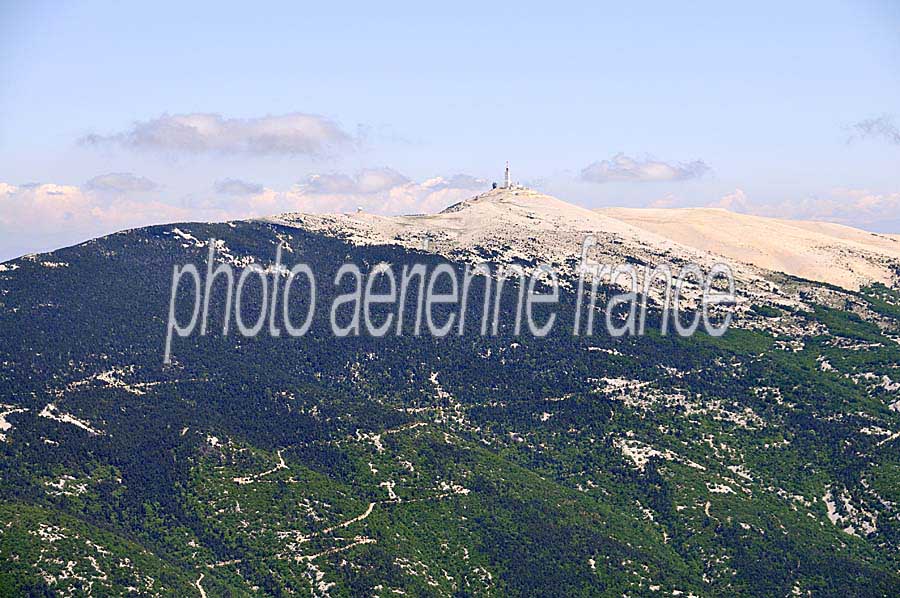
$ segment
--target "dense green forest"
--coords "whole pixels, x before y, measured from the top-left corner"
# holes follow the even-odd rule
[[[900,594],[900,343],[900,293],[881,285],[846,294],[846,305],[818,304],[808,311],[756,304],[722,337],[648,334],[634,337],[572,336],[575,293],[563,289],[553,333],[543,339],[512,332],[517,292],[513,285],[503,297],[498,335],[334,337],[322,308],[305,337],[221,335],[225,300],[220,286],[211,303],[210,334],[174,339],[172,364],[162,362],[173,265],[206,262],[206,243],[186,241],[166,225],[120,233],[56,252],[9,261],[0,273],[0,410],[0,596],[158,595],[163,596],[607,596],[674,595],[721,596],[824,595],[895,596]],[[271,264],[278,243],[286,241],[285,266],[305,261],[317,274],[320,306],[341,292],[329,279],[347,259],[366,270],[376,264],[445,263],[441,256],[389,246],[352,246],[336,238],[259,222],[177,225],[194,239],[221,238],[230,256]],[[259,308],[260,288],[249,283],[244,296],[247,313]],[[778,323],[790,319],[808,332],[801,336],[779,332]],[[297,292],[294,313],[305,314],[304,294]]]

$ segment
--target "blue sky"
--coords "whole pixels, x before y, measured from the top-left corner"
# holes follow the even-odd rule
[[[747,3],[742,8],[719,2],[670,2],[442,3],[436,8],[423,3],[194,3],[54,3],[0,1],[0,185],[0,259],[54,247],[127,226],[167,220],[237,217],[286,209],[341,210],[355,204],[383,212],[432,209],[501,176],[503,160],[511,160],[517,178],[568,201],[588,206],[721,206],[768,215],[833,220],[880,231],[900,233],[900,3],[885,0]],[[185,140],[184,129],[199,126],[195,115],[209,115],[212,129]],[[279,119],[285,115],[309,115],[314,119]],[[221,184],[234,179],[246,186]]]

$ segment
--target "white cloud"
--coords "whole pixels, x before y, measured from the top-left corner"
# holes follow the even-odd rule
[[[879,193],[861,189],[837,188],[820,195],[774,202],[752,202],[742,189],[737,189],[715,201],[707,204],[707,207],[716,207],[744,213],[777,218],[833,222],[866,229],[883,229],[885,224],[897,223],[900,219],[900,192]]]
[[[145,192],[154,191],[159,189],[159,185],[147,178],[130,173],[108,173],[110,174],[100,175],[93,178],[86,183],[85,188],[90,190],[118,192]]]
[[[596,183],[619,182],[642,182],[681,181],[700,177],[710,169],[703,161],[698,160],[686,163],[668,163],[647,158],[643,159],[635,159],[620,153],[609,159],[592,163],[583,169],[581,173],[581,180]]]
[[[750,196],[743,189],[737,188],[715,200],[706,202],[686,199],[670,193],[647,203],[648,208],[682,208],[699,206],[725,209],[735,212],[767,217],[798,220],[832,222],[869,230],[887,232],[900,232],[900,192],[875,192],[863,189],[837,188],[817,195],[779,200],[761,200]]]
[[[708,207],[714,207],[726,209],[731,211],[744,212],[751,211],[752,207],[749,203],[746,194],[743,190],[738,188],[734,191],[725,195],[718,200],[709,204]]]
[[[900,219],[900,192],[880,193],[862,189],[837,188],[821,196],[805,198],[801,200],[781,203],[778,208],[789,217],[829,221],[865,227],[877,226],[881,223]]]
[[[215,182],[214,187],[215,191],[222,194],[239,196],[244,195],[250,195],[260,193],[265,189],[261,184],[231,178],[227,178]]]
[[[403,185],[409,182],[407,178],[396,171],[389,168],[380,168],[378,169],[364,169],[352,176],[338,173],[326,174],[313,174],[308,177],[306,182],[303,186],[305,192],[317,194],[367,194],[387,191],[395,187]]]
[[[651,201],[647,206],[649,208],[665,208],[676,207],[679,203],[679,198],[673,194],[669,193],[664,196]]]
[[[16,186],[0,182],[0,260],[35,251],[46,251],[119,230],[147,224],[191,219],[195,214],[189,210],[172,204],[155,200],[138,200],[119,195],[112,196],[76,186],[49,183]]]
[[[208,153],[266,155],[315,155],[351,142],[352,137],[337,124],[323,116],[300,113],[252,118],[228,118],[212,113],[193,113],[176,115],[165,114],[152,120],[136,122],[130,130],[106,136],[94,134],[82,138],[81,142],[89,145],[112,144],[134,149],[182,153]]]
[[[487,180],[464,174],[457,174],[446,178],[442,177],[437,177],[423,181],[422,186],[430,189],[434,191],[445,189],[482,189],[488,182]]]
[[[487,181],[462,175],[447,178],[437,177],[421,183],[415,182],[388,168],[364,170],[351,176],[336,174],[310,176],[307,181],[285,190],[276,190],[233,179],[220,180],[216,185],[220,192],[232,196],[226,201],[200,201],[188,206],[181,200],[136,199],[120,193],[112,194],[85,187],[49,183],[17,186],[0,182],[0,261],[28,252],[46,251],[124,229],[153,224],[183,221],[217,221],[264,216],[287,212],[354,212],[358,206],[369,212],[387,214],[433,212],[487,189]]]
[[[457,175],[446,178],[437,177],[418,183],[389,168],[363,170],[353,175],[339,174],[314,174],[309,176],[306,181],[286,191],[267,190],[251,199],[257,208],[266,207],[266,213],[275,213],[288,211],[309,212],[346,212],[361,208],[372,213],[391,214],[434,212],[484,190],[489,186],[487,181],[466,175]]]

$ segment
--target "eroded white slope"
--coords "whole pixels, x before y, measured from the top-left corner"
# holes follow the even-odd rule
[[[598,213],[705,252],[713,253],[767,270],[781,272],[854,290],[865,284],[875,281],[890,284],[895,280],[894,268],[900,263],[900,238],[865,231],[833,223],[795,221],[761,217],[708,208],[660,209],[607,208]]]
[[[520,259],[550,263],[564,271],[573,270],[580,257],[582,244],[587,234],[597,237],[597,247],[589,253],[592,259],[612,264],[620,263],[624,258],[637,258],[651,264],[666,261],[708,261],[711,256],[620,220],[526,189],[497,189],[452,206],[438,214],[388,217],[365,213],[324,215],[286,214],[269,219],[280,224],[296,226],[340,237],[357,244],[395,244],[414,249],[424,249],[466,261],[480,261],[487,258],[498,264]]]
[[[528,189],[496,189],[455,205],[435,215],[383,216],[365,213],[341,214],[288,214],[272,217],[269,221],[329,234],[359,245],[391,244],[438,253],[461,261],[502,263],[521,259],[552,264],[562,272],[575,272],[585,236],[594,235],[598,246],[589,254],[593,260],[611,264],[631,262],[681,265],[690,261],[708,269],[713,263],[725,261],[732,267],[739,285],[739,299],[759,299],[778,304],[798,304],[798,293],[770,284],[771,272],[780,272],[853,290],[873,281],[893,285],[900,262],[900,237],[874,234],[830,223],[798,222],[744,215],[717,209],[616,209],[589,210]]]
[[[532,264],[549,263],[556,269],[564,286],[572,284],[577,276],[583,241],[588,234],[596,238],[596,245],[588,254],[592,261],[613,266],[631,263],[672,266],[676,277],[684,263],[695,263],[706,273],[718,262],[728,262],[735,274],[737,311],[746,315],[752,305],[761,303],[789,308],[807,308],[797,286],[773,285],[768,273],[753,266],[681,244],[663,236],[601,213],[573,205],[528,189],[497,189],[452,206],[438,214],[388,217],[364,213],[316,215],[294,213],[269,218],[268,221],[318,232],[360,245],[392,244],[437,253],[459,262],[501,264],[519,261]],[[698,285],[688,281],[681,296],[682,307],[694,307],[702,294]],[[742,318],[746,326],[765,327],[774,325],[764,318]],[[800,332],[799,324],[793,320],[777,323],[782,332]],[[649,296],[657,305],[663,302],[662,287],[658,284],[650,289]],[[616,283],[627,288],[629,277],[621,276]]]

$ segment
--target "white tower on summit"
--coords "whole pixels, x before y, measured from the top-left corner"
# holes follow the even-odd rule
[[[512,187],[510,173],[509,161],[507,161],[505,169],[504,188],[509,189]]]

